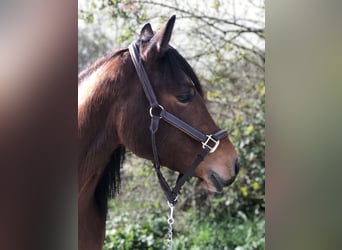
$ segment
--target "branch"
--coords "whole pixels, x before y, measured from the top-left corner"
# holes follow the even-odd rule
[[[139,3],[153,5],[167,8],[178,12],[184,14],[186,14],[203,22],[211,26],[224,33],[227,32],[215,26],[214,24],[218,22],[227,24],[239,27],[245,30],[245,32],[249,32],[258,33],[263,32],[263,29],[258,29],[246,26],[246,25],[241,24],[236,21],[230,21],[226,19],[223,19],[211,16],[205,16],[197,15],[187,10],[182,9],[178,7],[170,5],[164,3],[160,3],[152,1],[147,1],[141,0],[143,1],[139,1]],[[210,24],[209,20],[214,22]]]

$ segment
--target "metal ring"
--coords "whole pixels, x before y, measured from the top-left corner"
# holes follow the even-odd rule
[[[165,110],[163,106],[159,104],[157,105],[159,106],[151,107],[150,108],[149,112],[151,117],[155,116],[154,115],[152,112],[153,112],[153,109],[157,108],[161,109],[160,110],[159,117],[162,118],[162,116],[160,114],[163,113],[161,112]]]
[[[205,142],[202,142],[202,147],[203,149],[207,148],[211,151],[208,152],[211,153],[215,152],[220,143],[220,140],[217,140],[212,137],[214,135],[207,135],[207,138]],[[214,143],[214,145],[209,145],[209,143]]]

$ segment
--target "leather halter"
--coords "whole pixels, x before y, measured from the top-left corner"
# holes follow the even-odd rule
[[[129,45],[128,49],[139,78],[141,82],[146,96],[149,102],[150,108],[149,112],[151,117],[151,121],[150,126],[152,147],[154,158],[154,165],[160,185],[166,196],[169,203],[175,205],[177,201],[177,196],[181,188],[184,184],[192,175],[197,166],[203,161],[206,155],[215,151],[219,145],[221,139],[228,135],[224,129],[210,135],[206,135],[186,123],[167,111],[158,102],[153,89],[143,65],[139,48],[140,40]],[[155,139],[155,135],[158,129],[160,119],[162,119],[201,143],[203,148],[194,161],[186,171],[178,177],[175,187],[172,190],[161,173],[160,167],[160,163]]]

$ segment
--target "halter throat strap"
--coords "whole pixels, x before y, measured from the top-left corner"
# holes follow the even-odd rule
[[[227,132],[224,130],[220,130],[214,134],[208,135],[204,134],[172,114],[166,111],[164,107],[159,104],[152,86],[144,67],[140,54],[139,46],[140,42],[138,41],[129,45],[128,49],[139,78],[150,106],[149,112],[151,117],[150,129],[151,135],[151,141],[154,160],[154,165],[160,185],[169,203],[175,205],[177,201],[177,197],[181,188],[188,179],[192,176],[194,171],[204,159],[206,155],[215,151],[219,145],[221,139],[227,136]],[[183,174],[180,174],[173,189],[171,189],[164,177],[160,169],[160,163],[155,136],[158,130],[159,124],[161,119],[185,133],[202,144],[202,149],[193,162],[186,170]]]

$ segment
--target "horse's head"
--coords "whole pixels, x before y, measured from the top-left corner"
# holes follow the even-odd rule
[[[198,79],[192,69],[183,57],[173,48],[169,44],[175,20],[174,16],[154,35],[150,24],[145,25],[141,31],[140,38],[140,56],[158,101],[166,110],[202,133],[208,135],[213,134],[219,130],[206,108],[202,90]],[[126,96],[126,103],[122,110],[120,128],[118,133],[121,143],[138,155],[144,158],[153,159],[149,127],[150,120],[149,105],[142,86],[132,62],[130,62],[132,69],[127,84],[131,84],[131,90]],[[202,149],[201,143],[195,140],[185,133],[161,119],[156,138],[156,143],[161,164],[173,170],[184,173]],[[221,191],[223,187],[232,183],[239,169],[236,151],[227,136],[221,140],[215,152],[208,154],[194,172],[194,176],[198,177],[210,191]]]

